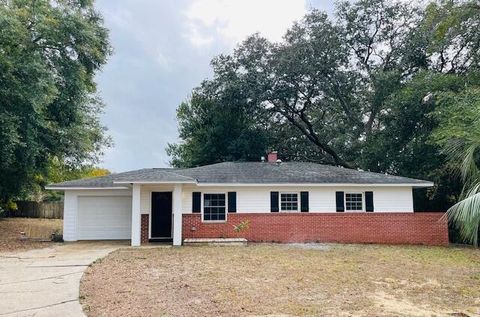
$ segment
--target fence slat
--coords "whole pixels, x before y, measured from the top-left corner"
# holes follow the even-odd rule
[[[63,219],[63,212],[64,204],[62,201],[56,202],[46,202],[24,201],[18,201],[16,202],[18,210],[9,214],[11,215],[9,216],[16,217],[40,218],[55,219]]]

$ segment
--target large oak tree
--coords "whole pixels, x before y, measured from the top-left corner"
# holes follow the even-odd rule
[[[383,0],[361,0],[354,2],[346,1],[338,3],[334,19],[319,11],[312,11],[289,29],[282,42],[274,43],[254,34],[238,46],[232,54],[218,56],[212,62],[214,76],[199,87],[202,92],[202,124],[192,125],[199,117],[191,109],[199,107],[191,102],[184,103],[179,109],[181,143],[170,146],[174,165],[190,166],[213,163],[204,153],[211,149],[200,144],[235,144],[236,136],[231,134],[205,135],[205,130],[226,129],[233,122],[240,127],[262,131],[262,142],[256,144],[254,154],[261,150],[280,149],[283,159],[312,161],[434,180],[438,185],[435,191],[427,193],[439,203],[429,208],[444,208],[460,190],[460,186],[453,176],[439,145],[430,139],[432,131],[438,127],[436,95],[447,91],[457,92],[475,83],[472,79],[479,69],[479,11],[478,3],[474,1],[434,1],[420,8],[406,3]],[[240,114],[225,122],[211,119],[222,114],[222,110]],[[228,158],[244,160],[245,154]]]
[[[105,128],[99,123],[99,115],[103,104],[96,94],[95,73],[104,65],[111,50],[108,40],[108,32],[100,15],[94,10],[92,1],[86,0],[0,0],[0,204],[25,192],[36,179],[47,171],[51,160],[55,159],[70,166],[81,166],[95,161],[105,145],[109,145],[109,139],[105,135]]]

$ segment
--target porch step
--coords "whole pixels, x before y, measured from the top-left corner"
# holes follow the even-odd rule
[[[208,245],[229,246],[246,246],[248,241],[244,238],[188,238],[183,241],[183,244],[187,246],[195,246]]]
[[[149,242],[152,243],[168,243],[173,241],[173,239],[171,238],[153,238],[149,239]]]

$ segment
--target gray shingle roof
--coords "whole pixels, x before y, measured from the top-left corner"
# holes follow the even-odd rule
[[[258,183],[262,184],[275,183],[302,183],[315,184],[319,183],[360,184],[398,184],[413,183],[411,184],[425,183],[425,181],[408,178],[363,171],[313,163],[299,162],[285,162],[280,164],[272,163],[250,162],[226,162],[210,165],[177,171],[177,173],[196,179],[200,183]]]
[[[124,187],[126,183],[156,182],[165,183],[230,184],[234,183],[243,184],[363,184],[402,184],[423,186],[428,185],[427,181],[403,177],[363,171],[305,162],[285,162],[280,164],[256,162],[226,162],[187,169],[159,168],[144,169],[98,177],[70,181],[49,185],[48,188],[69,188]]]

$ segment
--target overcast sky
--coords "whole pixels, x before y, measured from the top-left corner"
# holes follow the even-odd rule
[[[274,41],[278,41],[292,22],[299,19],[312,7],[332,13],[333,9],[333,0],[130,0],[115,1],[111,0],[97,0],[96,7],[103,14],[106,26],[110,31],[110,38],[114,53],[97,77],[99,92],[107,105],[102,120],[116,144],[107,151],[100,165],[114,172],[118,172],[147,167],[167,167],[170,160],[164,149],[167,144],[178,140],[175,110],[180,103],[187,99],[192,89],[203,80],[211,76],[210,59],[221,53],[230,53],[234,47],[248,35],[257,32]]]

